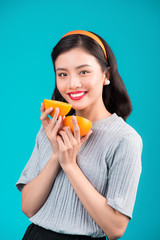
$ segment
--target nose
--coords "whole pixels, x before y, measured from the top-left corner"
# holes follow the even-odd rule
[[[81,87],[82,85],[82,84],[79,78],[78,77],[78,76],[73,75],[71,76],[70,77],[70,84],[69,82],[70,87],[69,85],[70,89],[76,89]]]

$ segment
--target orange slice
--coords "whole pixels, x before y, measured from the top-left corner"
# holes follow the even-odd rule
[[[92,126],[92,122],[89,120],[85,118],[78,116],[76,116],[79,128],[80,128],[80,135],[81,137],[87,134],[91,128]],[[71,116],[66,116],[68,117],[65,117],[64,121],[63,119],[64,126],[68,126],[70,127],[72,132],[74,133],[74,129],[72,121]]]
[[[55,112],[55,108],[58,107],[59,109],[59,115],[63,117],[71,110],[72,106],[72,105],[69,104],[64,102],[54,100],[44,99],[44,103],[45,109],[47,109],[51,107],[53,107],[53,111],[49,114],[52,118],[53,117]]]

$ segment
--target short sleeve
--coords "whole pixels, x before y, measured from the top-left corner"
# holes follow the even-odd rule
[[[42,127],[43,126],[41,126],[39,131],[36,137],[35,144],[34,148],[29,160],[23,170],[18,181],[17,180],[16,186],[20,192],[23,188],[25,184],[29,183],[31,181],[40,173],[40,166],[39,161],[40,163],[39,154],[39,137]]]
[[[142,171],[142,167],[141,158],[143,144],[140,136],[137,132],[137,134],[129,134],[124,137],[118,144],[114,153],[112,161],[108,167],[109,171],[108,180],[107,197],[106,195],[107,200],[107,204],[127,216],[131,219],[136,197],[140,176]]]

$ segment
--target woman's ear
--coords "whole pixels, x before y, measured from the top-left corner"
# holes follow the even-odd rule
[[[109,81],[110,77],[111,70],[109,66],[105,74],[107,79],[108,79]]]

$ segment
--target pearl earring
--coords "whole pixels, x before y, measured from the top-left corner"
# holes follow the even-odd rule
[[[105,80],[105,84],[108,85],[110,84],[110,80],[106,79],[108,80]]]

